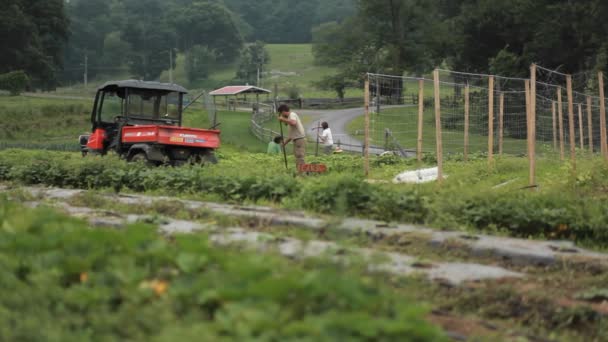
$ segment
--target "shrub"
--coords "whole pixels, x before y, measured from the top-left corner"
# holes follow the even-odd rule
[[[21,70],[2,74],[0,76],[0,89],[6,90],[10,92],[10,94],[14,96],[18,95],[25,90],[29,82],[29,79],[25,72]]]

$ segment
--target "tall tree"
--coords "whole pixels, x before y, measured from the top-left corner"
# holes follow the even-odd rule
[[[195,1],[192,5],[178,9],[173,16],[173,24],[177,34],[180,50],[187,51],[195,45],[205,46],[213,51],[216,56],[224,62],[232,62],[238,57],[243,41],[234,21],[231,12],[225,7],[221,5],[204,1]]]
[[[341,23],[329,23],[321,25],[313,30],[313,52],[317,61],[324,64],[339,66],[342,70],[341,74],[354,79],[366,71],[386,73],[401,75],[407,70],[417,73],[421,73],[429,69],[441,59],[433,47],[439,39],[432,35],[437,32],[437,9],[435,5],[435,0],[428,1],[416,0],[360,0],[358,12],[356,16]]]
[[[32,0],[14,0],[10,1],[4,0],[0,6],[0,36],[2,40],[3,52],[0,56],[0,72],[6,72],[14,70],[23,70],[30,76],[33,86],[48,89],[54,88],[57,83],[57,72],[63,65],[62,50],[67,36],[68,20],[65,14],[63,0],[36,1]]]
[[[70,26],[70,35],[65,54],[66,65],[63,76],[67,80],[71,81],[78,80],[82,80],[86,67],[87,77],[91,78],[95,76],[98,71],[102,66],[102,57],[104,50],[104,40],[106,35],[113,30],[112,26],[110,22],[110,3],[106,0],[71,0],[67,5],[67,12],[71,19]]]
[[[185,65],[186,75],[188,80],[191,84],[196,81],[206,79],[217,61],[217,57],[213,50],[210,49],[206,46],[198,45],[194,45],[186,52]]]
[[[127,22],[120,38],[130,44],[131,50],[127,58],[127,62],[131,71],[133,76],[147,80],[157,80],[162,71],[169,68],[169,53],[172,53],[176,39],[175,32],[169,25],[165,17],[167,8],[162,0],[124,0],[127,18]]]
[[[373,35],[377,45],[385,47],[388,51],[388,57],[390,61],[390,73],[399,75],[408,70],[418,73],[422,73],[437,63],[438,59],[433,50],[427,48],[437,38],[431,34],[438,23],[438,9],[437,0],[359,0],[359,16],[362,23]]]
[[[270,56],[265,47],[264,42],[258,41],[253,44],[248,45],[242,52],[239,66],[235,77],[241,82],[259,85],[259,80],[263,75],[265,66],[270,63]]]

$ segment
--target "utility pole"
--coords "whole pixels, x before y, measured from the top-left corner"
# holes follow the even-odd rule
[[[257,60],[257,79],[256,86],[261,87],[260,80],[260,74],[264,64],[264,55],[262,50],[261,63],[259,57]]]
[[[169,49],[170,64],[169,73],[169,79],[170,83],[173,83],[173,72],[172,74],[173,62],[172,49]]]
[[[88,55],[86,51],[85,53],[84,70],[84,87],[87,88],[88,82]]]

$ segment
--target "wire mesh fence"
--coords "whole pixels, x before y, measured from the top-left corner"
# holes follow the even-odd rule
[[[405,77],[369,73],[370,146],[382,146],[386,150],[416,151],[420,153],[436,152],[438,131],[440,131],[443,153],[477,153],[523,155],[528,153],[528,134],[526,88],[525,84],[528,79],[468,73],[437,69],[440,116],[437,122],[435,115],[435,89],[433,77]],[[537,67],[536,82],[531,86],[535,91],[534,99],[535,105],[534,126],[535,150],[541,152],[556,151],[565,156],[572,150],[598,151],[601,146],[601,123],[597,73],[583,73],[571,76],[539,67]],[[437,130],[436,122],[441,124],[441,130]]]

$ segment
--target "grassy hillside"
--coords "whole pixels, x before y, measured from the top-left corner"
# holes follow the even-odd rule
[[[285,98],[288,94],[290,88],[296,88],[302,97],[327,97],[332,98],[336,97],[336,92],[317,89],[312,83],[319,80],[324,76],[333,74],[337,71],[333,68],[313,65],[312,44],[267,44],[266,48],[270,54],[271,62],[266,67],[267,72],[262,77],[260,86],[273,91],[275,83],[279,89],[279,96]],[[176,67],[173,71],[174,82],[187,87],[194,93],[204,89],[209,90],[233,84],[238,63],[221,64],[214,66],[208,79],[189,84],[186,76],[184,55],[180,54],[176,60]],[[89,81],[87,90],[81,83],[58,89],[56,93],[65,94],[90,95],[97,86],[111,79],[122,79],[131,78],[128,72]],[[349,89],[345,96],[362,96],[362,89]],[[169,73],[166,69],[158,79],[162,82],[169,82]]]
[[[299,94],[304,97],[336,97],[335,93],[331,91],[318,90],[312,83],[336,72],[334,68],[314,65],[314,61],[311,44],[267,44],[266,48],[270,55],[270,64],[266,66],[266,71],[263,75],[259,86],[271,90],[277,85],[280,97],[287,97],[291,88],[297,89]],[[210,89],[232,84],[236,73],[237,63],[225,65],[220,65],[213,71],[208,80],[198,82],[188,86],[198,89]],[[177,60],[177,67],[173,74],[177,83],[188,84],[184,67],[184,59],[181,55]],[[347,96],[356,96],[362,92],[354,89],[347,93]],[[162,72],[161,81],[169,81],[168,72]]]
[[[0,126],[0,143],[7,144],[17,144],[18,146],[35,145],[42,147],[59,146],[69,144],[75,144],[78,135],[90,130],[90,113],[92,100],[86,100],[51,98],[39,98],[23,96],[0,96],[0,114],[2,122]]]

